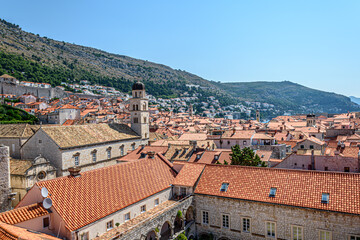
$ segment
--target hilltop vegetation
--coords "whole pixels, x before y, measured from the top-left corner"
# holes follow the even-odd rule
[[[30,114],[25,111],[5,104],[1,104],[0,107],[0,124],[4,124],[21,123],[32,123],[37,122],[38,119],[34,116]]]
[[[240,103],[246,101],[257,101],[263,103],[274,104],[276,109],[284,111],[291,110],[295,113],[322,112],[343,112],[358,109],[357,105],[351,102],[349,98],[336,94],[319,91],[288,82],[221,83],[207,80],[185,71],[173,69],[167,66],[116,54],[112,54],[96,49],[59,41],[24,31],[19,26],[0,19],[0,74],[6,73],[22,80],[50,83],[53,87],[59,85],[63,82],[78,82],[82,80],[87,80],[94,84],[113,87],[123,92],[130,92],[133,81],[141,81],[146,84],[147,92],[157,97],[169,98],[181,96],[184,92],[197,93],[200,101],[207,101],[207,96],[215,96],[222,106]],[[189,89],[186,84],[201,85],[202,89]]]

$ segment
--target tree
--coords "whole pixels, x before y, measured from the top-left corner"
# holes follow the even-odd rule
[[[184,233],[182,233],[175,239],[178,240],[187,240],[187,238]]]
[[[239,145],[234,145],[236,146],[231,147],[232,153],[230,154],[231,158],[231,165],[253,166],[263,167],[267,166],[265,162],[261,160],[259,156],[255,154],[255,152],[250,148],[246,147],[242,149],[241,150]]]

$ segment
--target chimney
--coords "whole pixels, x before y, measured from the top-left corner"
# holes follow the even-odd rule
[[[154,159],[155,155],[155,152],[153,151],[149,151],[147,152],[148,158],[153,159]]]
[[[311,164],[312,170],[315,170],[315,161],[314,150],[312,150],[311,153]]]
[[[81,176],[80,174],[81,168],[79,167],[72,167],[68,168],[68,170],[70,174],[71,177],[77,177]]]
[[[193,140],[190,140],[189,143],[192,147],[193,146],[194,149],[198,148],[197,147],[197,141]]]
[[[234,135],[236,132],[236,130],[234,126],[232,135]]]

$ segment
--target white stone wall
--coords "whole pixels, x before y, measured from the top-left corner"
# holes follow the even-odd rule
[[[17,159],[20,159],[21,157],[20,151],[21,145],[23,141],[19,138],[0,138],[0,144],[4,144],[4,145],[9,147],[10,155],[10,157]]]
[[[344,214],[301,208],[256,202],[199,195],[195,195],[197,231],[198,235],[202,233],[213,233],[217,239],[221,237],[226,237],[232,239],[264,239],[266,235],[265,225],[267,221],[276,222],[276,239],[291,239],[291,225],[303,227],[304,239],[319,239],[319,230],[326,230],[332,232],[332,239],[342,240],[347,240],[348,234],[360,235],[360,216],[356,215]],[[251,233],[242,232],[242,217],[251,218]],[[228,214],[230,218],[230,228],[222,228],[222,214]],[[209,211],[209,225],[202,224],[202,211]]]

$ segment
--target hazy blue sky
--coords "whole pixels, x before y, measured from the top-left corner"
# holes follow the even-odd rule
[[[225,1],[177,1],[173,0],[159,1],[123,1],[117,0],[87,1],[73,0],[51,1],[36,0],[8,1],[2,0],[0,18],[18,24],[25,30],[58,40],[94,47],[107,51],[164,64],[196,74],[206,79],[225,82],[266,80],[271,81],[289,80],[313,88],[349,95],[360,96],[360,1],[318,0],[303,1],[288,0],[282,1],[273,0]]]

